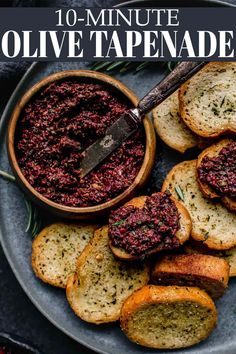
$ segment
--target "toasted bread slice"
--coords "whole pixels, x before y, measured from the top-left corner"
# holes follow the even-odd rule
[[[97,324],[117,321],[120,315],[120,311],[123,303],[130,294],[144,285],[149,281],[149,268],[145,263],[141,262],[137,264],[131,264],[123,263],[115,259],[108,244],[108,227],[105,226],[100,229],[96,230],[94,237],[78,259],[77,268],[77,272],[69,277],[66,290],[67,298],[71,307],[78,316],[85,321]]]
[[[200,242],[192,240],[187,242],[184,245],[184,251],[188,254],[205,254],[214,256],[222,258],[229,264],[229,277],[233,277],[236,276],[236,247],[226,250],[219,251],[210,249],[205,245],[201,242]]]
[[[198,177],[198,181],[201,189],[203,193],[206,197],[214,199],[215,198],[221,198],[222,203],[226,206],[229,210],[236,211],[236,198],[231,198],[227,196],[221,196],[216,192],[206,183],[200,180],[199,175]],[[202,161],[205,156],[208,156],[209,158],[216,157],[223,148],[235,141],[232,139],[224,139],[207,148],[200,154],[197,160],[197,169],[201,165]]]
[[[220,203],[215,202],[203,196],[197,181],[196,164],[196,160],[186,161],[178,164],[170,171],[165,180],[162,187],[162,191],[169,191],[175,198],[179,198],[179,202],[184,205],[189,212],[192,220],[192,226],[191,237],[197,241],[203,241],[209,248],[221,250],[228,249],[236,246],[236,215],[228,210]]]
[[[235,95],[236,91],[235,87],[236,71],[236,62],[210,62],[203,69],[182,85],[179,91],[180,112],[181,116],[186,124],[194,133],[203,137],[217,137],[228,132],[235,133],[236,131],[236,106]]]
[[[183,153],[188,149],[198,146],[200,138],[196,135],[188,128],[182,119],[179,112],[179,106],[178,91],[176,91],[152,111],[154,125],[157,133],[160,137],[167,145],[176,150]]]
[[[152,283],[159,285],[166,285],[189,286],[198,287],[204,290],[213,298],[217,298],[223,295],[227,287],[229,278],[229,264],[224,259],[210,255],[196,254],[191,254],[187,255],[170,255],[162,257],[155,264],[152,274]]]
[[[192,226],[192,224],[190,216],[188,212],[185,207],[178,202],[175,198],[171,196],[172,201],[174,202],[178,209],[180,216],[180,227],[176,234],[177,239],[178,238],[181,245],[187,240],[189,239],[190,234]],[[128,253],[124,250],[120,248],[116,247],[112,245],[111,241],[110,240],[109,244],[114,255],[118,258],[122,260],[126,260],[130,261],[139,259],[143,258],[143,254],[142,256],[135,256]],[[125,204],[125,206],[131,205],[136,207],[139,208],[143,208],[144,205],[147,197],[145,196],[142,196],[134,198]],[[163,250],[163,247],[159,246],[157,248],[153,249],[147,253],[146,252],[145,256],[153,254],[161,250]]]
[[[81,253],[92,237],[97,225],[83,225],[56,223],[44,228],[34,240],[32,244],[32,267],[37,277],[38,277],[45,282],[57,287],[65,288],[69,274],[74,272],[76,269],[76,262],[78,257]]]
[[[144,287],[133,294],[126,300],[122,308],[120,321],[122,330],[130,340],[140,345],[152,348],[163,349],[174,349],[192,346],[208,337],[215,326],[217,321],[217,311],[211,298],[203,291],[194,287],[160,286],[150,285]]]

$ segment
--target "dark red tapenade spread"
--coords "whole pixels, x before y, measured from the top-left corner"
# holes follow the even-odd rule
[[[141,209],[130,205],[121,207],[111,212],[109,220],[109,236],[113,246],[121,248],[131,255],[136,256],[144,255],[157,247],[163,250],[174,249],[180,246],[179,240],[175,235],[179,228],[179,212],[174,202],[172,201],[167,193],[156,193],[147,198],[144,207]]]
[[[198,168],[198,174],[200,181],[209,185],[217,194],[231,197],[236,199],[236,140],[222,149],[216,157],[210,157],[206,155],[202,160],[200,165]]]
[[[34,188],[45,197],[59,204],[70,206],[91,206],[105,202],[117,196],[130,186],[139,171],[144,158],[145,148],[144,130],[141,128],[130,138],[125,142],[101,164],[84,178],[80,180],[80,163],[85,149],[96,140],[104,135],[106,128],[112,124],[121,114],[129,108],[131,104],[124,97],[120,97],[100,84],[81,83],[74,79],[52,83],[27,104],[19,121],[16,140],[16,148],[19,165],[25,177]]]

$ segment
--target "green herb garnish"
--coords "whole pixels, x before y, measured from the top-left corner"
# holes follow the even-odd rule
[[[26,199],[25,198],[25,202],[28,214],[28,222],[26,227],[25,232],[29,232],[31,233],[33,238],[38,234],[41,229],[42,225],[41,219],[40,218],[38,214],[38,211],[32,203],[32,202]]]
[[[180,186],[176,186],[175,188],[175,192],[176,192],[180,200],[181,199],[183,201],[185,201],[185,199],[183,191]]]
[[[26,210],[27,208],[28,219],[26,227],[25,232],[29,232],[31,233],[33,238],[38,234],[41,229],[41,221],[39,217],[38,212],[35,206],[34,206],[30,200],[26,199],[25,198]],[[15,183],[16,181],[15,177],[12,175],[4,171],[0,170],[0,177],[10,182],[11,182]]]
[[[231,112],[229,113],[233,112],[233,109],[232,108],[229,108],[223,111],[225,112],[222,113],[226,113]]]
[[[118,62],[114,62],[107,67],[106,70],[107,71],[111,71],[116,69],[120,67],[121,66],[123,66],[123,62],[121,61],[116,61]]]
[[[6,180],[10,182],[15,182],[16,180],[14,176],[2,170],[0,170],[0,176]]]
[[[145,61],[141,62],[123,61],[102,61],[100,62],[94,62],[90,68],[91,70],[100,71],[106,71],[108,72],[113,71],[117,71],[121,73],[132,72],[136,73],[145,69],[152,64],[154,64],[154,62]],[[170,62],[157,62],[155,63],[164,66],[170,73],[174,68],[178,62],[174,62],[168,61]]]
[[[209,236],[209,232],[206,232],[204,235],[204,239],[207,240]]]
[[[104,62],[103,61],[101,62],[96,62],[92,65],[90,69],[92,70],[99,71],[104,69],[108,67],[108,66],[112,63],[108,61]]]
[[[220,107],[222,107],[225,101],[225,95],[221,103]]]
[[[150,63],[148,62],[144,62],[139,65],[137,67],[135,71],[137,72],[141,71],[148,66],[149,66]]]
[[[122,225],[125,221],[125,219],[121,219],[123,220],[118,221],[111,225],[113,226],[117,226]]]
[[[214,107],[212,107],[212,112],[215,113],[213,114],[218,116],[219,115],[219,111]]]

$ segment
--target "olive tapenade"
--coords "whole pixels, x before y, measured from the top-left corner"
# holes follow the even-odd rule
[[[63,205],[75,207],[85,207],[103,203],[117,196],[132,184],[139,171],[143,161],[145,150],[145,141],[144,130],[142,126],[132,137],[127,140],[101,164],[84,178],[80,178],[80,162],[87,147],[99,138],[103,136],[107,128],[124,112],[131,106],[130,102],[123,97],[117,95],[101,84],[82,83],[75,79],[71,79],[64,81],[51,83],[26,105],[18,122],[16,141],[16,152],[19,165],[25,177],[35,190],[50,200]]]
[[[177,208],[175,204],[167,193],[156,193],[151,196],[147,197],[143,209],[129,205],[121,207],[111,212],[109,220],[109,235],[111,243],[114,247],[118,247],[124,250],[128,253],[134,256],[144,255],[152,250],[156,248],[168,250],[178,248],[180,245],[179,240],[176,236],[176,232],[179,230],[180,226],[179,220],[180,216]]]
[[[223,148],[220,151],[217,156],[213,157],[209,157],[208,155],[204,156],[198,168],[198,175],[201,182],[205,183],[211,187],[215,192],[221,196],[227,196],[232,198],[236,198],[236,142],[234,141]]]

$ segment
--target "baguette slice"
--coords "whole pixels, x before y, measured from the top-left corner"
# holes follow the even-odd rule
[[[229,264],[224,259],[208,255],[198,254],[191,254],[187,255],[167,255],[158,260],[155,265],[152,274],[152,283],[159,285],[168,285],[189,286],[198,287],[204,290],[213,298],[218,298],[222,296],[227,288],[229,277]]]
[[[184,251],[188,254],[205,254],[214,256],[222,258],[229,264],[229,276],[232,277],[236,276],[236,247],[226,250],[219,251],[210,249],[205,245],[201,242],[200,242],[192,240],[184,244]]]
[[[210,248],[218,250],[222,250],[229,249],[236,246],[236,215],[232,212],[228,211],[221,203],[218,203],[204,197],[200,189],[197,181],[196,164],[196,160],[186,161],[178,164],[170,171],[165,180],[162,187],[162,191],[169,191],[174,197],[179,198],[180,203],[184,204],[192,219],[192,228],[191,237],[197,241],[201,241]]]
[[[221,197],[222,202],[229,210],[236,211],[236,198],[231,198],[227,196],[221,196],[210,187],[207,183],[203,182],[198,178],[198,180],[200,187],[202,191],[205,196],[212,199]],[[216,157],[223,148],[235,141],[232,139],[223,139],[204,150],[199,156],[197,160],[197,169],[200,166],[204,157],[207,156],[211,158]],[[236,170],[235,173],[236,175]]]
[[[217,311],[211,298],[203,291],[194,287],[157,286],[150,285],[144,287],[133,294],[126,300],[122,308],[121,315],[121,328],[130,340],[140,345],[152,348],[163,349],[177,349],[191,346],[203,340],[208,337],[215,326],[217,321]]]
[[[66,286],[68,276],[76,270],[76,262],[78,257],[81,253],[92,237],[97,225],[80,225],[72,224],[56,223],[44,228],[34,240],[32,244],[32,267],[37,277],[38,277],[43,281],[57,287],[65,288]]]
[[[123,303],[130,294],[149,282],[149,268],[145,263],[131,264],[123,263],[115,259],[108,245],[108,227],[105,226],[95,231],[94,237],[78,259],[77,272],[69,277],[66,290],[67,298],[71,307],[78,316],[85,321],[97,324],[117,321],[120,316],[120,311]]]
[[[190,234],[192,226],[191,219],[189,214],[185,207],[180,203],[173,197],[171,197],[171,198],[177,207],[180,214],[180,228],[177,232],[176,235],[178,238],[181,245],[189,239]],[[113,253],[118,259],[131,261],[141,259],[144,257],[142,256],[135,256],[128,253],[123,249],[116,247],[112,245],[111,240],[109,243],[111,249]],[[146,200],[146,196],[142,196],[134,198],[133,199],[125,204],[125,206],[131,205],[136,207],[139,208],[143,208],[144,205]],[[162,246],[158,246],[158,247],[152,250],[145,254],[145,256],[153,254],[164,249]]]
[[[195,147],[199,145],[199,137],[193,133],[186,125],[182,119],[179,112],[179,106],[178,91],[176,91],[152,111],[154,124],[157,133],[164,142],[166,144],[172,148],[182,153],[183,153],[188,149]]]
[[[203,69],[182,85],[179,91],[180,111],[181,116],[186,124],[194,133],[203,137],[217,137],[228,132],[235,133],[236,131],[236,102],[235,98],[236,90],[235,82],[236,78],[236,62],[210,62]]]

